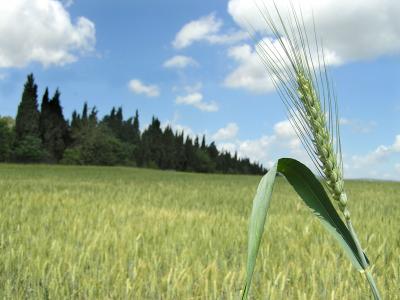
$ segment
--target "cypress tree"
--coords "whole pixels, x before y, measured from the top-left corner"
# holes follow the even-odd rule
[[[176,159],[175,166],[176,164],[176,169],[180,171],[184,171],[187,164],[187,160],[185,152],[184,137],[184,132],[179,132],[181,133],[176,132],[175,137],[175,149]]]
[[[195,149],[199,149],[200,147],[199,143],[199,139],[197,135],[194,141],[194,145]]]
[[[60,104],[60,93],[58,89],[56,91],[50,102],[48,96],[48,90],[46,89],[42,102],[41,106],[40,123],[41,135],[44,147],[48,152],[50,161],[59,161],[62,157],[64,151],[66,147],[66,145],[68,130],[67,122],[65,120],[62,112],[62,108]]]
[[[164,152],[164,156],[160,167],[163,169],[175,169],[176,167],[176,158],[175,137],[171,127],[167,126],[164,130],[163,134],[162,145]]]
[[[91,127],[96,127],[98,123],[98,119],[97,116],[98,112],[96,107],[94,106],[91,111],[88,118],[87,117],[87,122],[90,128]],[[87,111],[87,105],[85,102],[85,105],[86,109]]]
[[[48,139],[48,133],[50,129],[51,123],[51,111],[49,101],[50,103],[49,96],[49,92],[47,87],[46,87],[42,100],[40,113],[39,120],[39,124],[40,136],[42,140],[45,147],[46,149],[46,142]]]
[[[17,140],[21,140],[28,136],[39,138],[40,134],[39,127],[39,115],[37,99],[37,86],[35,83],[33,74],[29,74],[27,77],[27,80],[25,84],[20,104],[19,104],[16,118],[15,131]]]
[[[119,107],[116,113],[115,118],[115,130],[117,137],[119,137],[121,138],[123,134],[122,132],[123,130],[123,118],[122,107]]]
[[[201,149],[204,150],[206,150],[206,146],[205,135],[203,134],[201,145]]]
[[[79,128],[80,126],[80,116],[76,111],[75,109],[72,114],[71,127],[71,131],[75,131],[74,130]]]
[[[40,136],[39,122],[40,114],[38,109],[37,96],[37,86],[35,83],[33,74],[29,74],[23,90],[21,101],[18,107],[15,126],[15,142],[13,154],[14,158],[18,161],[27,162],[34,162],[41,161],[45,157]]]
[[[57,89],[50,103],[50,107],[54,121],[53,126],[53,132],[52,136],[53,142],[53,146],[52,153],[58,162],[62,157],[62,155],[66,147],[66,143],[68,139],[68,125],[63,115],[62,108],[60,102],[60,93],[58,89]]]
[[[88,123],[88,107],[87,102],[85,102],[82,110],[81,122],[82,126],[86,126]]]
[[[44,93],[39,114],[37,100],[37,86],[34,81],[33,75],[29,74],[23,90],[21,102],[18,108],[15,127],[11,129],[7,128],[4,124],[0,124],[0,160],[6,160],[10,158],[10,149],[9,145],[13,145],[13,157],[20,161],[30,162],[43,160],[45,153],[42,148],[45,148],[51,161],[57,162],[63,157],[63,163],[92,164],[102,164],[111,165],[118,164],[131,165],[136,161],[139,166],[155,167],[187,171],[262,174],[266,172],[262,165],[245,158],[240,158],[237,153],[232,154],[225,151],[219,152],[214,142],[207,146],[205,136],[192,138],[185,136],[184,132],[174,132],[170,126],[162,129],[159,120],[154,117],[149,127],[141,135],[139,123],[139,114],[137,109],[134,116],[124,121],[122,107],[117,108],[113,107],[109,115],[106,115],[99,124],[96,107],[90,110],[85,102],[81,114],[73,112],[70,128],[64,118],[60,101],[60,93],[57,89],[50,101],[47,87]],[[12,130],[11,135],[6,130]],[[65,151],[67,144],[69,148]]]
[[[138,110],[136,110],[135,115],[133,121],[133,132],[134,130],[133,137],[133,144],[137,145],[138,146],[140,142],[140,134],[139,117]]]
[[[186,163],[184,167],[184,170],[190,171],[194,171],[194,167],[193,165],[195,161],[195,157],[194,148],[192,141],[192,139],[188,136],[187,135],[186,140],[184,146],[186,161]]]

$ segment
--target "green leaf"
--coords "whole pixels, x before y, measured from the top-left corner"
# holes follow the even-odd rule
[[[253,206],[249,226],[248,249],[247,272],[246,284],[242,295],[242,299],[246,299],[247,297],[255,265],[256,259],[262,236],[271,197],[276,176],[277,168],[277,164],[275,164],[261,180],[258,187],[255,197],[253,201]]]
[[[296,191],[300,197],[318,218],[327,230],[338,242],[343,249],[354,266],[360,271],[366,268],[363,264],[357,250],[355,242],[346,226],[338,214],[325,190],[320,182],[310,170],[303,164],[296,160],[288,158],[281,158],[261,180],[254,199],[249,228],[248,247],[247,272],[245,287],[242,294],[242,299],[247,299],[254,269],[257,255],[259,248],[270,202],[277,171],[285,176],[288,181]]]

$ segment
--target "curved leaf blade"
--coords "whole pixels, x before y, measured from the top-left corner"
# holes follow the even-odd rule
[[[327,231],[337,240],[356,269],[360,271],[366,268],[363,264],[356,247],[355,242],[346,226],[338,214],[330,199],[321,183],[309,169],[303,164],[295,159],[287,158],[281,158],[261,180],[254,198],[252,211],[250,219],[248,245],[247,272],[245,287],[242,294],[242,299],[247,299],[255,266],[256,259],[260,244],[270,202],[274,183],[277,172],[283,174],[304,202],[318,218]],[[367,263],[368,259],[365,255]]]
[[[322,185],[309,168],[297,160],[289,158],[280,158],[278,165],[278,171],[283,174],[304,202],[320,220],[322,224],[329,233],[334,236],[344,250],[348,257],[356,268],[356,269],[360,271],[364,269],[361,258],[359,256],[355,242],[346,226],[338,214],[330,199]]]
[[[248,294],[253,274],[257,256],[264,228],[274,185],[277,171],[277,164],[275,164],[261,180],[258,186],[256,194],[253,201],[253,205],[249,224],[248,243],[248,250],[246,283],[242,295],[242,299],[247,299]]]

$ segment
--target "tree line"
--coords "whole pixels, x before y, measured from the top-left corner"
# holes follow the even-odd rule
[[[82,165],[121,165],[198,172],[217,173],[263,174],[267,171],[261,164],[252,162],[246,158],[239,158],[237,153],[233,154],[226,151],[219,151],[214,142],[207,144],[205,136],[200,137],[191,137],[182,131],[175,131],[169,126],[162,128],[160,121],[155,117],[146,129],[140,131],[138,110],[133,117],[124,120],[122,108],[114,108],[100,120],[96,107],[89,109],[86,102],[80,112],[74,111],[70,121],[65,119],[60,100],[61,95],[58,88],[51,97],[47,88],[43,94],[41,104],[39,109],[37,89],[33,74],[29,74],[25,83],[15,120],[10,117],[0,117],[0,162],[17,162],[28,163],[37,162]]]

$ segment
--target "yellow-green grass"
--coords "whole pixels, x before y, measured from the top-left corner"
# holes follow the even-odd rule
[[[4,165],[0,166],[0,299],[238,299],[244,281],[247,246],[247,226],[254,193],[260,177],[254,176],[206,175],[127,168],[46,166],[42,165]],[[264,239],[260,251],[251,292],[251,299],[369,299],[370,291],[364,279],[354,271],[341,250],[296,196],[284,179],[280,178],[276,185]],[[375,264],[373,272],[384,299],[400,299],[400,183],[384,182],[349,181],[346,185],[354,223],[367,253]]]

